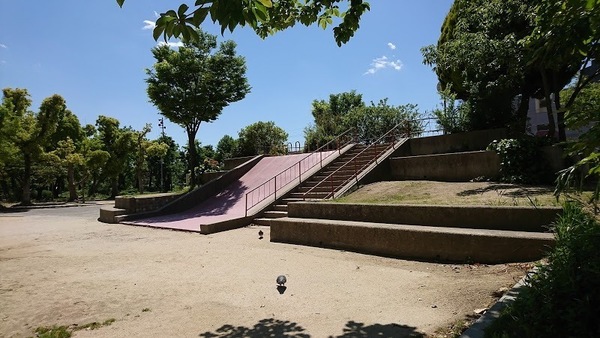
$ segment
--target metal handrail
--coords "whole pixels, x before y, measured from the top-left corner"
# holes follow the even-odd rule
[[[392,139],[391,146],[389,145],[379,152],[377,152],[377,145],[383,140],[391,133],[397,130],[403,123],[399,123],[396,125],[374,142],[373,142],[341,166],[326,177],[320,181],[310,189],[303,194],[303,199],[306,199],[306,196],[311,193],[314,189],[329,179],[331,184],[331,192],[327,194],[324,198],[334,197],[335,192],[333,185],[333,176],[339,171],[351,163],[355,164],[354,165],[354,174],[339,185],[342,186],[356,178],[358,183],[358,174],[366,167],[370,165],[374,162],[377,163],[379,156],[387,151],[391,148],[395,149],[396,139],[395,134],[392,134]],[[365,164],[359,169],[356,167],[356,163],[354,160],[356,159],[365,152],[371,149],[374,146],[376,154],[373,159],[369,160],[369,162]]]
[[[328,149],[331,144],[336,143],[338,152],[341,153],[341,149],[355,139],[352,137],[345,143],[341,144],[340,140],[354,130],[352,127],[301,159],[297,162],[257,187],[249,191],[245,196],[245,216],[248,217],[248,211],[255,206],[275,194],[275,201],[277,198],[277,191],[280,190],[298,178],[300,184],[302,180],[302,174],[313,168],[318,164],[323,168],[323,160],[326,159],[334,153],[329,154],[323,158],[322,151],[327,148]],[[319,160],[312,165],[302,168],[302,162],[309,158],[319,152]],[[255,193],[257,190],[259,193],[259,197],[256,203],[253,197],[250,201],[251,205],[248,204],[248,196]],[[279,188],[278,185],[277,178],[282,176],[288,180],[283,184],[281,178],[279,181]],[[264,192],[262,200],[260,197],[260,191]]]

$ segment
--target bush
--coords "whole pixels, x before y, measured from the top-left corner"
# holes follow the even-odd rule
[[[570,203],[565,204],[563,214],[559,219],[555,227],[556,237],[556,246],[550,254],[547,265],[538,266],[538,272],[528,279],[526,286],[518,297],[486,331],[486,337],[600,337],[600,253],[600,225],[594,218],[583,211],[580,206]]]
[[[531,184],[546,183],[548,184],[553,182],[553,174],[549,169],[549,167],[541,152],[541,147],[548,143],[547,139],[531,137],[525,137],[517,139],[510,139],[494,140],[486,149],[496,152],[499,156],[501,161],[500,165],[499,180],[503,182]]]

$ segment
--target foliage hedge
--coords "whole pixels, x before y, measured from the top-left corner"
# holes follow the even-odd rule
[[[546,265],[540,265],[538,271],[529,278],[524,289],[517,298],[486,331],[486,337],[496,338],[517,337],[600,337],[600,223],[572,201],[564,205],[564,212],[555,225],[556,245],[550,254]]]

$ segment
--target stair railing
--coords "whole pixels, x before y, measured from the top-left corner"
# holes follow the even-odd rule
[[[341,149],[347,145],[355,141],[356,137],[352,128],[347,130],[333,139],[304,157],[294,164],[279,173],[259,186],[249,191],[245,196],[245,216],[247,217],[250,209],[270,197],[274,195],[274,200],[277,200],[277,192],[296,180],[300,183],[302,182],[302,175],[316,166],[323,167],[323,161],[335,153],[335,151],[323,156],[323,151],[329,150],[330,146],[335,145],[337,150],[341,155]]]
[[[335,191],[337,187],[343,186],[354,179],[358,182],[358,176],[363,170],[374,162],[378,163],[379,156],[387,151],[391,148],[396,149],[397,131],[403,132],[405,137],[410,137],[410,129],[406,130],[406,122],[403,122],[396,125],[374,142],[373,142],[345,163],[303,194],[304,201],[310,193],[316,188],[329,180],[330,186],[330,191],[323,199],[334,197]],[[353,175],[341,183],[336,186],[334,184],[334,179],[337,173],[348,166],[352,163]],[[373,148],[375,155],[366,163],[359,168],[357,159],[364,153],[372,150]],[[383,143],[387,140],[391,140],[391,142],[387,144]],[[384,150],[378,150],[382,148]]]

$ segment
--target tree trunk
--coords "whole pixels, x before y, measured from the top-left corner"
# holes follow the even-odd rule
[[[118,176],[114,176],[112,177],[111,178],[111,194],[110,199],[114,199],[118,194]]]
[[[198,130],[189,129],[187,130],[188,138],[188,149],[189,157],[188,161],[190,173],[190,189],[193,189],[196,185],[196,178],[195,169],[198,165],[197,160],[197,152],[195,146],[195,137]]]
[[[551,96],[548,80],[545,71],[541,71],[542,81],[544,93],[544,97],[546,101],[546,105],[548,120],[548,137],[554,139],[556,130],[554,116],[553,112]]]
[[[75,185],[74,170],[74,165],[72,164],[68,164],[67,169],[68,188],[69,192],[69,196],[68,201],[71,202],[77,199],[77,193]]]
[[[31,184],[31,165],[32,163],[31,154],[24,152],[24,173],[22,189],[21,205],[31,205],[31,190],[30,192]]]
[[[529,106],[529,99],[530,97],[528,93],[521,94],[521,98],[517,112],[517,124],[515,127],[514,132],[517,134],[522,134],[527,131],[527,121]]]
[[[556,73],[553,76],[553,87],[555,91],[554,94],[554,99],[555,109],[557,113],[557,119],[558,131],[559,141],[566,141],[566,136],[564,116],[564,112],[561,108],[560,91],[558,88],[558,82],[557,84]]]

